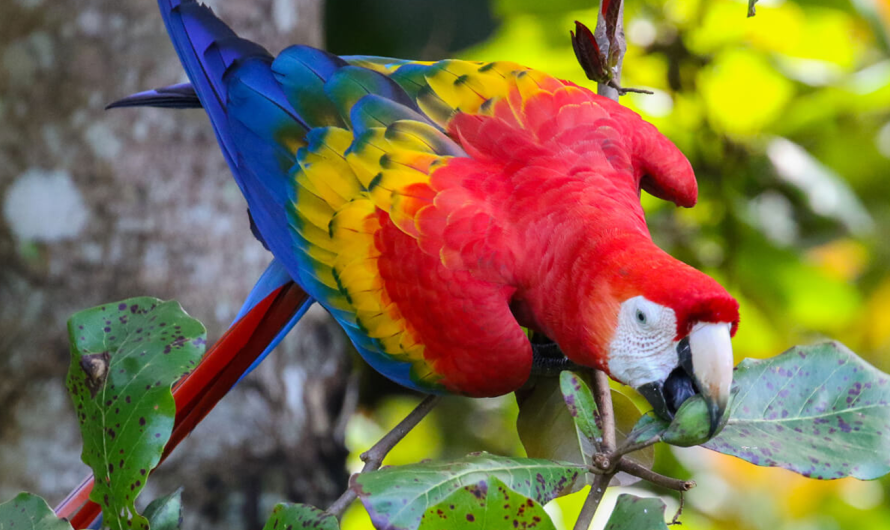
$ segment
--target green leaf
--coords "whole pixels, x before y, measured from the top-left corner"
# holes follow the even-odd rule
[[[524,528],[544,530],[556,530],[542,505],[510,488],[495,476],[491,475],[488,479],[461,487],[424,512],[419,530],[439,530],[515,528]]]
[[[572,464],[545,460],[503,457],[482,453],[468,456],[456,461],[425,463],[386,468],[373,472],[354,475],[351,481],[351,486],[361,499],[375,527],[396,530],[417,530],[425,511],[467,485],[477,485],[494,477],[511,489],[544,505],[556,497],[570,493],[574,484],[583,477],[583,470]]]
[[[870,365],[838,342],[793,348],[775,358],[743,361],[736,370],[734,386],[739,391],[732,403],[728,421],[722,432],[703,446],[716,451],[736,456],[757,465],[781,467],[813,478],[832,479],[850,476],[865,480],[877,478],[890,472],[890,383],[890,377]]]
[[[616,442],[618,446],[622,446],[642,416],[642,412],[630,398],[617,390],[613,389],[611,394],[615,418],[616,436]],[[623,457],[649,469],[655,464],[655,449],[651,446],[644,449],[633,452]],[[635,477],[620,472],[616,477],[619,479],[619,485],[625,486],[640,481]]]
[[[570,371],[563,371],[560,375],[560,387],[565,403],[574,422],[579,435],[596,444],[602,443],[602,431],[598,423],[601,422],[594,397],[590,389],[581,376]]]
[[[703,444],[710,439],[710,418],[707,405],[701,395],[695,395],[684,402],[676,413],[674,418],[662,435],[662,441],[677,446],[686,447]],[[718,434],[723,427],[728,417],[728,412],[724,412],[720,425],[716,431]]]
[[[644,498],[628,494],[621,494],[618,498],[616,505],[605,528],[607,530],[667,530],[667,526],[664,520],[665,505],[660,499],[652,497]]]
[[[532,387],[515,393],[519,409],[517,420],[517,429],[520,439],[528,457],[570,462],[581,465],[590,465],[590,457],[596,450],[588,438],[579,435],[575,424],[567,408],[557,378],[538,378]],[[579,490],[590,482],[586,478],[576,485]]]
[[[90,498],[102,506],[105,525],[114,528],[148,529],[148,521],[136,512],[135,499],[144,487],[148,473],[157,465],[174,423],[175,405],[170,386],[197,365],[205,348],[205,331],[201,323],[187,315],[177,302],[163,302],[154,298],[139,297],[78,312],[68,322],[70,345],[72,354],[67,383],[78,417],[84,444],[82,460],[93,469],[96,480]]]
[[[23,492],[11,500],[0,504],[0,530],[72,530],[71,526],[66,520],[57,518],[53,511],[41,497],[28,493]]]
[[[686,447],[702,444],[710,439],[710,419],[706,403],[700,395],[695,395],[685,401],[675,415],[674,419],[670,422],[663,420],[650,411],[639,420],[628,437],[628,444],[651,442],[653,439],[677,446]],[[728,416],[725,411],[721,428]]]
[[[336,517],[310,505],[302,504],[291,504],[281,503],[276,505],[270,517],[264,526],[264,530],[285,530],[291,528],[310,528],[320,530],[339,530],[339,523]]]
[[[575,463],[579,465],[590,465],[590,456],[597,450],[586,436],[579,436],[575,423],[564,400],[559,380],[553,377],[543,377],[537,379],[530,388],[515,393],[520,413],[517,419],[517,430],[528,457]],[[641,416],[640,411],[628,397],[613,389],[611,393],[615,415],[617,444],[621,445]],[[634,452],[624,457],[650,469],[654,463],[654,448],[650,447]],[[625,473],[619,473],[611,485],[630,485],[640,480]],[[591,483],[592,476],[588,475],[574,485],[579,490]],[[592,384],[586,374],[581,374],[588,386]]]
[[[143,515],[147,519],[152,530],[179,530],[182,520],[182,501],[181,496],[182,490],[181,488],[167,496],[158,498],[151,502],[146,508]]]
[[[658,417],[653,411],[649,411],[640,418],[626,438],[626,443],[631,444],[636,444],[646,442],[656,438],[660,440],[662,435],[668,428],[670,423]]]

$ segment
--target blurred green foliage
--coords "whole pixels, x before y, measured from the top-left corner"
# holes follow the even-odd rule
[[[700,189],[699,205],[686,211],[648,196],[642,197],[654,239],[669,252],[718,278],[741,302],[742,322],[734,342],[737,358],[773,356],[796,344],[808,344],[828,337],[840,340],[882,370],[890,371],[890,8],[887,0],[775,0],[758,2],[757,17],[746,19],[747,3],[741,0],[627,0],[625,16],[628,45],[622,85],[654,89],[655,95],[629,95],[621,100],[660,128],[686,153],[697,173]],[[567,33],[576,19],[593,26],[596,19],[596,3],[576,0],[500,0],[454,3],[447,27],[439,25],[443,2],[404,2],[376,0],[361,3],[366,22],[345,28],[335,24],[349,8],[346,2],[329,3],[328,41],[341,53],[390,53],[428,59],[455,56],[468,59],[517,61],[592,88],[575,60]],[[818,482],[776,469],[764,469],[701,449],[658,448],[657,470],[681,478],[694,478],[700,486],[688,494],[682,521],[688,530],[890,528],[890,480]],[[396,464],[486,450],[502,454],[523,454],[515,432],[516,407],[512,396],[494,400],[450,400],[396,449],[387,462]],[[419,399],[376,387],[372,406],[351,423],[349,442],[355,457],[406,414]],[[546,507],[559,528],[570,528],[583,500],[581,493],[561,499]],[[386,20],[389,40],[405,31],[412,37],[398,45],[374,46],[374,20]],[[366,515],[355,505],[345,518],[345,530],[371,529]],[[669,512],[678,505],[673,495],[665,494]],[[461,12],[463,4],[475,6],[475,12]],[[623,487],[606,495],[613,502]],[[605,525],[607,512],[594,525]]]

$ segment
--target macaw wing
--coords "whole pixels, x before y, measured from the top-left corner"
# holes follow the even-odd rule
[[[446,128],[457,114],[490,114],[498,100],[509,99],[513,126],[537,128],[551,111],[552,118],[559,109],[543,101],[554,95],[559,104],[579,105],[591,99],[575,91],[574,83],[559,80],[542,72],[509,62],[475,62],[455,60],[432,62],[417,62],[370,56],[345,56],[342,60],[383,73],[397,82],[416,100],[419,107],[441,127]],[[697,198],[697,184],[692,170],[684,155],[652,125],[644,121],[634,112],[606,98],[596,98],[596,105],[602,107],[613,120],[621,139],[627,147],[635,173],[639,174],[638,187],[657,197],[685,207],[693,207]],[[537,101],[535,112],[525,113],[525,105]],[[505,113],[502,118],[511,121]]]
[[[294,108],[318,109],[317,114],[307,116],[307,145],[298,151],[292,174],[293,192],[289,211],[294,251],[300,266],[296,279],[336,317],[364,357],[379,371],[404,385],[428,391],[447,390],[476,395],[496,395],[515,388],[527,377],[531,359],[528,343],[507,305],[513,288],[478,278],[464,268],[449,269],[436,248],[425,248],[428,238],[418,212],[433,208],[438,192],[431,185],[431,174],[459,160],[470,161],[462,148],[428,117],[399,83],[371,69],[344,64],[330,69],[317,65],[319,51],[305,47],[293,47],[283,52],[271,67]],[[467,200],[463,207],[484,216],[488,207],[485,200]],[[501,377],[514,370],[516,377]]]

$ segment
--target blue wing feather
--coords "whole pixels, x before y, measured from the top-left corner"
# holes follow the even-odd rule
[[[170,36],[191,81],[191,87],[209,116],[228,163],[246,199],[256,231],[276,258],[246,301],[242,313],[262,299],[263,295],[292,278],[311,296],[318,300],[342,325],[360,352],[374,367],[397,381],[412,387],[411,363],[389,358],[378,340],[370,337],[358,322],[347,295],[331,276],[319,273],[312,243],[302,238],[289,213],[297,192],[294,177],[299,149],[312,138],[310,131],[329,126],[352,128],[355,138],[364,138],[369,128],[410,122],[416,126],[393,130],[393,134],[413,135],[442,153],[459,156],[463,151],[422,112],[415,101],[424,88],[426,67],[413,67],[411,62],[369,57],[342,58],[305,46],[288,47],[275,61],[263,47],[239,38],[207,8],[191,0],[158,0]],[[310,299],[276,337],[254,366],[276,345],[307,309]],[[143,96],[143,102],[157,101]]]

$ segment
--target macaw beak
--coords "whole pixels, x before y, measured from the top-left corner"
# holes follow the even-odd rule
[[[679,407],[689,398],[696,394],[700,394],[706,403],[709,417],[709,437],[715,435],[730,399],[733,370],[733,356],[729,323],[700,323],[695,326],[690,334],[676,344],[678,364],[665,381],[656,381],[644,384],[636,389],[650,402],[658,416],[671,421]]]

